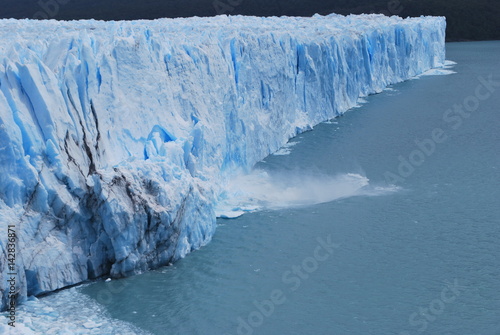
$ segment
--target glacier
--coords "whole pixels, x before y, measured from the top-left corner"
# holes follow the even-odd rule
[[[215,206],[223,198],[228,179],[240,173],[249,172],[254,164],[280,148],[292,137],[323,121],[334,118],[356,105],[358,98],[380,92],[388,85],[403,81],[445,64],[445,17],[402,18],[379,15],[342,16],[333,14],[309,18],[289,17],[229,17],[162,19],[151,21],[68,21],[0,20],[0,256],[0,300],[3,311],[9,304],[8,225],[15,226],[17,240],[15,255],[17,303],[25,302],[27,298],[104,276],[119,278],[171,263],[209,242],[216,228]]]

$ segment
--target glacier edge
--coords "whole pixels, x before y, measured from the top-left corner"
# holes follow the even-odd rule
[[[397,83],[444,64],[445,17],[398,18],[379,15],[338,16],[316,16],[309,18],[216,17],[122,22],[0,20],[0,250],[0,298],[3,310],[9,305],[8,265],[9,261],[8,225],[15,226],[17,237],[15,266],[17,301],[22,302],[30,295],[38,295],[102,276],[124,277],[173,262],[209,242],[215,230],[214,206],[226,178],[239,169],[247,171],[257,162],[278,149],[290,138],[325,120],[338,116],[355,105],[358,97],[379,92],[390,84]]]

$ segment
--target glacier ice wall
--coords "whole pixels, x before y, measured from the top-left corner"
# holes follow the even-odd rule
[[[388,85],[407,79],[444,63],[445,18],[427,17],[404,19],[377,15],[345,16],[331,15],[308,18],[286,18],[225,17],[123,22],[77,21],[69,22],[17,20],[0,20],[0,219],[1,267],[0,298],[5,309],[7,301],[7,225],[15,225],[18,239],[16,259],[18,296],[20,303],[29,295],[36,295],[105,275],[116,277],[127,276],[174,261],[209,241],[215,229],[214,206],[225,177],[240,169],[247,171],[258,161],[278,149],[291,137],[322,121],[340,115],[355,104],[358,97],[379,92]]]

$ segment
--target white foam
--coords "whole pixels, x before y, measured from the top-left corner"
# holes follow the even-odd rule
[[[444,64],[444,68],[451,68],[455,66],[456,64],[457,66],[457,63],[453,61],[449,60],[445,60]]]
[[[457,73],[457,72],[445,69],[439,68],[441,69],[432,69],[425,72],[418,77],[425,76],[430,76],[445,75],[449,75]]]
[[[305,206],[333,201],[344,198],[363,195],[375,196],[395,191],[395,188],[371,187],[367,177],[354,173],[350,173],[333,176],[319,175],[309,175],[305,172],[285,172],[273,175],[261,170],[254,170],[251,174],[237,176],[227,184],[227,189],[215,210],[218,217],[227,218],[234,218],[248,212],[265,209],[278,209]]]
[[[457,63],[453,61],[447,60],[446,60],[443,65],[442,67],[431,69],[421,74],[416,77],[417,78],[424,76],[449,75],[458,73],[456,72],[451,70]]]
[[[112,334],[129,335],[144,335],[151,334],[126,322],[111,318],[103,306],[99,304],[94,300],[79,292],[79,288],[70,288],[39,299],[33,298],[17,308],[15,327],[8,326],[6,320],[0,323],[0,334],[19,335],[106,335]],[[6,312],[1,314],[6,316]]]
[[[273,154],[273,155],[280,156],[288,155],[290,154],[292,150],[291,148],[301,142],[289,142],[287,143],[277,151],[274,153]]]

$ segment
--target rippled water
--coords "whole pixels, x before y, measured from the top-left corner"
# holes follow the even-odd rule
[[[267,192],[254,191],[254,196],[243,198],[250,209],[260,209],[235,219],[220,219],[215,237],[209,245],[171,266],[123,280],[93,283],[73,290],[93,300],[112,317],[154,334],[477,334],[500,335],[500,156],[500,85],[486,84],[490,75],[500,84],[500,42],[448,43],[447,59],[457,62],[452,75],[423,77],[393,86],[391,90],[365,99],[368,103],[293,139],[294,144],[256,165]],[[338,185],[351,187],[345,196],[331,196]],[[303,200],[319,192],[316,201]]]

